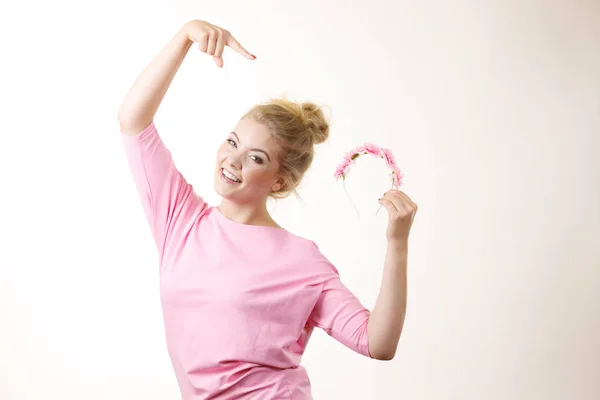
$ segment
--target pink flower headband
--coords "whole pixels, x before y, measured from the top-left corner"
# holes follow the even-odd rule
[[[336,180],[340,178],[345,179],[351,166],[355,163],[357,158],[362,155],[370,154],[378,158],[383,158],[386,162],[391,171],[392,187],[397,188],[402,185],[402,179],[403,175],[397,165],[391,150],[385,148],[381,148],[375,144],[371,143],[366,143],[348,152],[347,152],[342,162],[338,166],[334,174]]]
[[[402,185],[402,181],[403,175],[400,170],[391,151],[386,148],[382,148],[372,143],[366,143],[348,152],[347,152],[342,162],[338,166],[335,171],[334,176],[337,180],[342,179],[344,183],[350,168],[361,155],[369,154],[375,157],[384,159],[391,171],[390,175],[392,183],[392,188],[396,189]],[[349,199],[357,213],[360,216],[356,207],[349,197],[344,185],[344,189]]]

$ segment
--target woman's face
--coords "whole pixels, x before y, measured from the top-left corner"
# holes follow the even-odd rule
[[[215,175],[215,190],[222,197],[237,203],[248,204],[263,202],[271,192],[279,190],[283,183],[278,172],[280,167],[278,159],[279,146],[273,141],[270,133],[263,125],[251,119],[243,119],[238,122],[233,132],[229,133],[217,153],[217,161]]]

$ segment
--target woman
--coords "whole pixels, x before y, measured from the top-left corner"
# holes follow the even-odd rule
[[[352,350],[377,360],[391,360],[394,356],[403,324],[406,306],[406,271],[408,235],[417,206],[401,191],[388,191],[380,201],[390,216],[387,232],[388,245],[381,291],[373,311],[369,312],[343,284],[337,270],[320,252],[314,242],[295,236],[278,225],[265,208],[268,197],[284,197],[295,189],[313,159],[313,146],[326,140],[329,128],[321,110],[311,103],[299,104],[280,99],[254,107],[243,116],[218,150],[213,186],[223,200],[218,207],[210,207],[177,170],[154,125],[154,116],[175,74],[192,44],[197,42],[201,51],[212,56],[217,66],[223,67],[222,53],[226,45],[251,60],[256,58],[245,50],[228,31],[200,20],[194,20],[185,24],[136,80],[118,113],[124,148],[159,254],[161,293],[167,345],[183,399],[312,399],[309,378],[300,361],[314,327],[319,327]]]

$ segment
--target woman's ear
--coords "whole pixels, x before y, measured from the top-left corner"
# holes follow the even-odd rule
[[[282,177],[279,177],[278,179],[273,185],[271,189],[273,193],[277,192],[285,185],[285,181],[284,180]]]

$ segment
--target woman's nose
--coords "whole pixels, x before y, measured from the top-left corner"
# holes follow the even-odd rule
[[[232,155],[229,155],[227,159],[228,162],[232,167],[239,168],[237,169],[241,168],[241,164],[240,157],[237,155]]]

